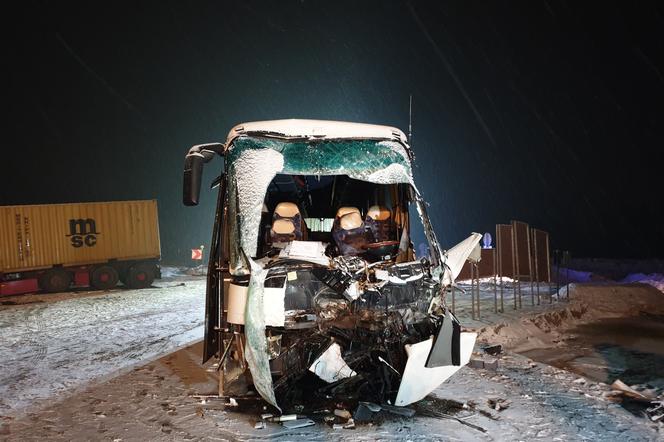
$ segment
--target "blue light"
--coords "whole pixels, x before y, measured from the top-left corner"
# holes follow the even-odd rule
[[[490,233],[486,232],[483,236],[482,242],[484,250],[485,249],[487,249],[492,248],[492,237]]]

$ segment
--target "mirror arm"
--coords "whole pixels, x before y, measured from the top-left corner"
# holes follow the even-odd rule
[[[209,143],[196,145],[190,148],[187,157],[192,156],[202,156],[205,163],[209,162],[213,159],[215,154],[222,156],[224,156],[225,152],[225,146],[221,143]]]

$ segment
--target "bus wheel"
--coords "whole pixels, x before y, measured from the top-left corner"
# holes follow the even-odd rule
[[[154,265],[147,263],[138,263],[128,269],[125,283],[129,288],[136,289],[146,288],[151,286],[155,277],[155,272]]]
[[[70,286],[72,279],[71,273],[59,268],[53,268],[42,274],[39,278],[39,285],[42,290],[53,293],[67,290]]]
[[[98,267],[97,267],[92,271],[90,280],[92,287],[101,290],[108,290],[116,286],[119,279],[119,275],[116,269],[111,266],[107,265],[103,265]]]

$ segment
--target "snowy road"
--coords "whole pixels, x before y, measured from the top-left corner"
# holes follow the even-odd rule
[[[324,424],[288,431],[278,424],[270,424],[263,430],[254,430],[255,415],[220,410],[215,401],[203,402],[190,395],[215,392],[217,387],[216,371],[210,371],[201,366],[201,341],[173,353],[172,349],[202,336],[204,279],[187,277],[160,281],[159,288],[98,294],[91,293],[48,295],[21,298],[22,306],[0,306],[0,440],[124,440],[268,440],[447,440],[604,440],[645,441],[661,439],[661,429],[647,420],[629,413],[619,405],[606,399],[608,386],[509,352],[497,356],[499,363],[496,370],[464,368],[434,392],[435,396],[474,405],[459,415],[465,421],[483,428],[484,432],[452,420],[427,417],[419,412],[412,420],[395,417],[376,424],[363,424],[352,430],[335,430]],[[483,303],[487,304],[481,320],[469,321],[470,300],[468,295],[458,295],[457,308],[463,322],[483,326],[483,321],[520,322],[525,311],[533,313],[555,308],[557,303],[516,310],[507,309],[505,314],[492,314],[493,290],[482,292]],[[492,410],[487,405],[490,398],[508,399],[511,405],[503,411]],[[41,398],[43,408],[19,417],[33,401]],[[169,353],[157,360],[154,356]],[[10,298],[0,298],[1,304]]]
[[[13,300],[0,297],[0,392],[0,415],[13,416],[64,394],[70,395],[94,380],[98,382],[119,371],[164,354],[202,338],[203,330],[205,278],[181,276],[156,281],[153,288],[138,290],[116,290],[109,292],[66,293],[51,295],[31,295]]]

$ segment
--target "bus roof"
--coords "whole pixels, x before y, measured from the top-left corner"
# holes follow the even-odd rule
[[[300,119],[267,120],[266,121],[248,122],[237,125],[229,132],[226,143],[227,148],[235,138],[244,135],[250,135],[286,139],[370,139],[399,141],[408,149],[406,136],[400,129],[388,126],[350,122]]]

